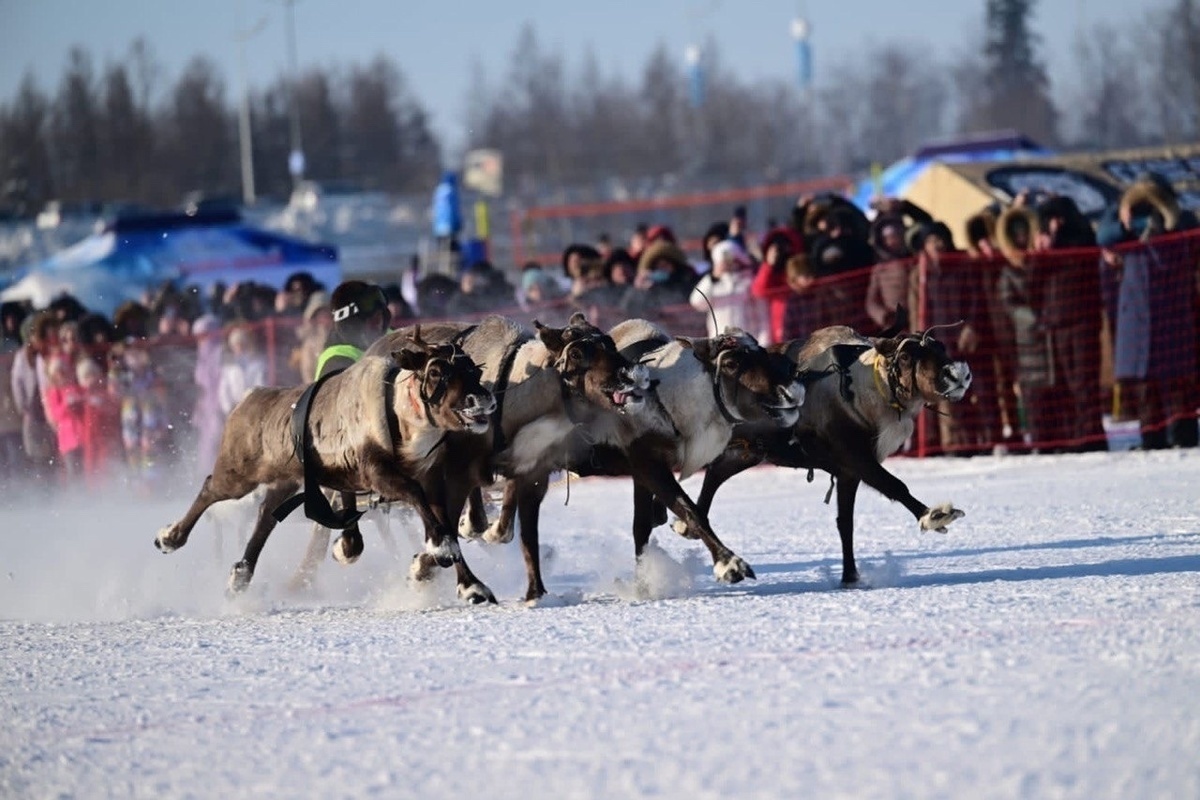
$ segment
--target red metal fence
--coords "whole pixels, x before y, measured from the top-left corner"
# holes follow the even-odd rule
[[[805,293],[789,295],[788,336],[803,336],[821,325],[849,324],[870,335],[888,322],[880,314],[898,299],[912,310],[912,329],[933,329],[954,355],[970,363],[975,381],[963,402],[927,410],[906,453],[915,455],[990,453],[1001,447],[1009,452],[1069,452],[1104,448],[1195,446],[1200,389],[1198,378],[1200,283],[1200,231],[1118,246],[1106,256],[1096,249],[1029,253],[1022,265],[954,253],[937,259],[898,261],[818,281]],[[153,391],[161,408],[160,461],[204,470],[197,456],[197,340],[185,337],[145,341],[158,378]],[[252,325],[266,359],[268,384],[288,384],[303,380],[294,355],[298,345],[296,322],[285,318],[270,318]],[[10,476],[29,473],[20,450],[22,421],[9,402],[0,402],[0,471]],[[704,335],[706,316],[687,305],[656,309],[655,319],[675,334]],[[561,324],[575,309],[568,300],[528,309],[500,309],[500,313],[525,321]],[[622,319],[618,309],[593,307],[583,309],[601,327],[609,327]],[[0,354],[0,377],[7,401],[14,359],[22,354]],[[126,453],[115,443],[113,471],[122,463],[140,469],[142,454]],[[91,356],[106,366],[113,354],[97,350]]]

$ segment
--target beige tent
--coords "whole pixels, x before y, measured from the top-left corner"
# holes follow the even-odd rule
[[[1085,214],[1095,217],[1118,198],[1123,187],[1144,172],[1158,172],[1175,186],[1184,207],[1200,209],[1200,143],[1131,150],[1079,153],[1005,161],[962,163],[934,162],[916,178],[902,195],[949,225],[959,247],[966,246],[966,220],[995,200],[1006,203],[1022,189],[1037,190],[1072,196]]]

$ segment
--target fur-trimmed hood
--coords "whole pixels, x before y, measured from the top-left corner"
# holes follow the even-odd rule
[[[993,206],[988,206],[968,218],[965,225],[967,236],[967,250],[973,256],[977,257],[982,255],[977,244],[980,240],[996,241],[997,232],[998,212]]]
[[[1037,236],[1041,230],[1039,215],[1029,206],[1020,205],[1007,207],[1000,215],[996,223],[995,236],[997,246],[1009,264],[1018,267],[1024,266],[1028,252],[1032,247]],[[1014,236],[1014,227],[1019,222],[1024,222],[1029,228],[1029,243],[1025,249],[1017,248]]]

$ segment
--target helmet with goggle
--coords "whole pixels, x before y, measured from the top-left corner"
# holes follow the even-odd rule
[[[344,282],[335,289],[331,298],[332,316],[335,324],[342,324],[352,321],[365,321],[379,312],[383,313],[385,326],[390,320],[390,313],[386,296],[382,289],[377,285],[361,281],[352,280]]]

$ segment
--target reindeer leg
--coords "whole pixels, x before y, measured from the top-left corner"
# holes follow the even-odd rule
[[[527,591],[525,599],[528,604],[547,594],[542,575],[540,561],[539,527],[540,507],[548,489],[548,475],[536,480],[523,480],[518,488],[516,481],[510,481],[506,487],[505,503],[509,503],[509,490],[512,489],[519,515],[521,548],[527,571]]]
[[[514,479],[505,481],[504,493],[499,513],[496,520],[487,528],[482,537],[486,542],[494,544],[509,543],[513,538],[513,523],[518,503],[519,490]]]
[[[854,530],[854,511],[857,491],[860,483],[858,478],[842,474],[838,476],[836,487],[837,501],[837,517],[836,522],[841,544],[843,561],[842,586],[847,588],[855,586],[859,580],[859,574],[856,565],[853,546]]]
[[[472,571],[461,553],[454,563],[456,573],[457,593],[459,598],[471,604],[497,603],[495,595]],[[469,489],[465,481],[453,480],[447,483],[445,494],[444,517],[448,519],[459,519],[469,494],[479,488]]]
[[[252,492],[257,485],[236,481],[232,482],[215,480],[210,474],[205,480],[196,498],[180,520],[160,530],[156,536],[154,543],[157,549],[164,553],[170,553],[185,545],[196,523],[206,510],[214,504],[226,500],[239,499]]]
[[[635,482],[651,492],[668,506],[691,530],[695,530],[712,555],[715,575],[720,582],[736,583],[746,578],[756,578],[751,566],[725,546],[712,530],[707,518],[686,495],[668,465],[654,459],[630,457],[630,464]],[[635,548],[638,544],[638,535],[635,529]],[[635,516],[637,513],[637,504],[635,495]]]
[[[278,504],[299,490],[300,485],[298,481],[290,480],[269,485],[259,508],[257,523],[243,555],[243,559],[235,564],[231,572],[228,585],[231,592],[240,592],[248,586],[253,576],[261,552],[267,540],[277,524],[271,512]]]
[[[706,468],[705,475],[700,494],[695,503],[697,510],[707,518],[716,493],[722,485],[733,477],[761,462],[761,457],[753,457],[741,450],[727,450]],[[688,528],[682,519],[677,518],[672,526],[676,533],[687,538],[695,539],[700,537],[699,532]]]
[[[635,480],[634,485],[634,500],[633,533],[635,552],[635,559],[640,559],[650,539],[654,526],[654,507],[655,499],[652,493]]]
[[[331,530],[314,522],[312,529],[308,546],[302,561],[288,584],[289,591],[303,591],[309,589],[312,585],[320,564],[328,553],[331,536]]]
[[[364,542],[357,521],[346,528],[334,543],[332,553],[335,560],[342,564],[347,565],[354,563],[361,555],[364,549]],[[339,492],[343,511],[350,508],[356,503],[356,495],[351,492]]]
[[[858,475],[862,481],[892,501],[901,503],[918,520],[921,531],[933,530],[945,534],[947,525],[965,516],[965,512],[946,503],[933,507],[928,506],[915,498],[904,483],[879,463],[871,459],[861,459],[852,463],[848,472]]]
[[[427,487],[405,476],[387,464],[377,464],[370,477],[373,488],[385,499],[407,498],[420,515],[426,531],[425,551],[415,556],[409,574],[416,580],[429,580],[435,567],[455,566],[460,597],[472,603],[496,602],[494,594],[473,574],[465,563],[456,537],[450,530],[445,520],[459,518],[470,489],[460,478],[449,479],[442,470]]]
[[[487,516],[482,487],[477,486],[469,494],[467,505],[467,514],[459,518],[458,530],[460,537],[468,539],[480,538],[488,529],[489,522]]]

